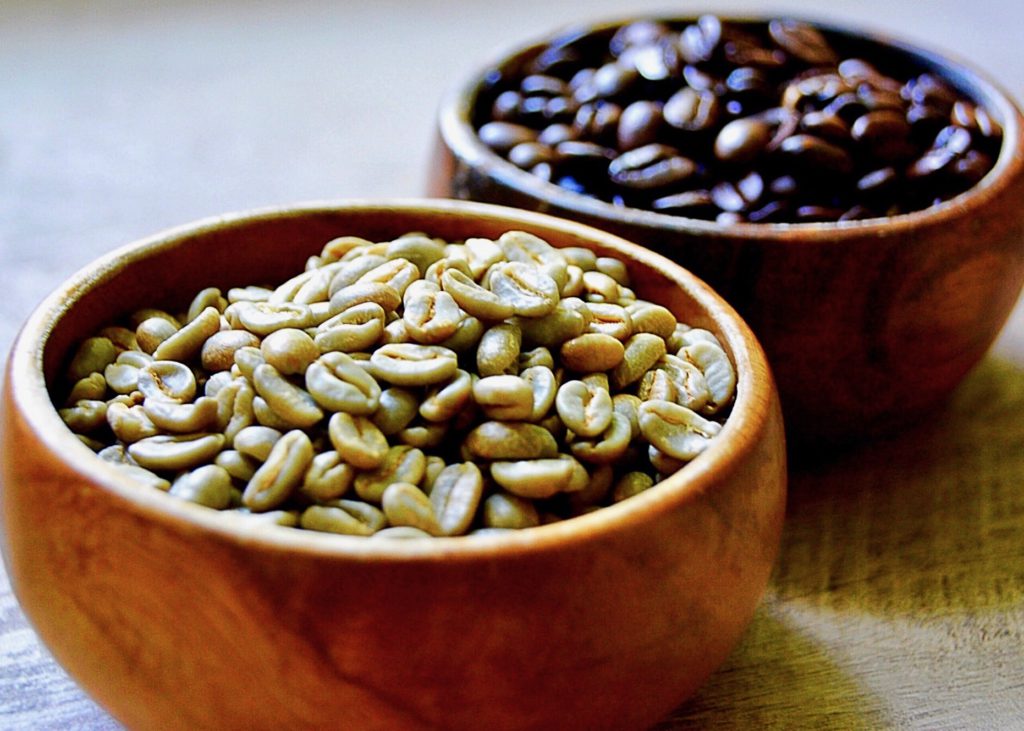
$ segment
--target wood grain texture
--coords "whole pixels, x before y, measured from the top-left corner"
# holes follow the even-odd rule
[[[379,0],[373,3],[195,1],[151,3],[8,0],[0,4],[0,67],[11,70],[0,87],[0,286],[0,350],[5,353],[30,309],[73,271],[112,247],[159,229],[226,210],[328,196],[415,195],[423,191],[437,100],[469,64],[577,18],[665,11],[665,0],[574,0],[561,3],[493,0]],[[997,346],[956,392],[950,411],[907,434],[845,457],[793,469],[788,526],[774,586],[738,649],[695,698],[660,725],[659,729],[1015,729],[1024,715],[1024,611],[1022,475],[1024,468],[1024,308],[1019,302]],[[811,0],[788,0],[787,9],[888,29],[966,57],[996,77],[1018,100],[1024,98],[1024,69],[1019,60],[1024,4],[1007,0],[908,2],[869,0],[826,7]],[[24,619],[0,569],[0,728],[16,731],[106,731],[120,728],[57,667]],[[736,0],[728,5],[738,12],[765,12],[760,0]]]

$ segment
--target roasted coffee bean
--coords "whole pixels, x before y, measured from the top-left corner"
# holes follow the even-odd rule
[[[686,86],[668,99],[663,107],[662,116],[664,122],[674,128],[688,132],[701,132],[709,130],[717,123],[720,113],[720,105],[718,97],[709,90],[697,90]]]
[[[650,190],[680,184],[692,177],[697,171],[696,164],[670,147],[659,144],[651,144],[624,153],[612,161],[608,169],[610,179],[619,185],[629,189]]]
[[[817,220],[832,215],[846,220],[920,209],[969,189],[994,165],[1002,139],[1001,124],[976,100],[965,98],[951,83],[924,69],[901,68],[867,41],[855,49],[846,41],[833,48],[831,35],[809,23],[788,19],[724,22],[709,14],[689,24],[643,19],[606,32],[572,35],[568,45],[543,48],[520,69],[502,69],[502,76],[480,96],[480,139],[516,165],[559,187],[616,205],[646,208],[668,214],[715,220],[721,224]],[[752,171],[793,185],[768,185],[762,196],[742,208],[734,183]],[[889,167],[905,169],[914,186],[887,185],[866,189],[858,183],[871,172]],[[673,156],[636,162],[628,154],[655,145],[674,149]]]
[[[662,120],[661,105],[650,101],[643,100],[632,103],[622,111],[617,131],[618,149],[626,151],[645,146],[656,141]]]

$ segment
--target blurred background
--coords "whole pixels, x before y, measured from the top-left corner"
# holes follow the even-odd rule
[[[424,190],[438,102],[447,89],[501,51],[576,21],[655,13],[790,14],[886,31],[969,60],[1020,99],[1024,98],[1024,63],[1020,62],[1024,6],[1019,0],[865,0],[831,4],[808,0],[773,3],[733,0],[728,5],[610,0],[299,0],[289,2],[226,0],[70,1],[0,0],[0,353],[6,353],[20,325],[37,302],[75,270],[110,249],[161,229],[222,212],[313,199],[420,195]],[[0,728],[117,728],[53,664],[26,624],[0,572]],[[793,638],[780,627],[803,621],[791,613],[770,610],[728,673],[759,663],[756,647],[788,642],[788,650],[814,658],[828,653],[821,677],[793,677],[804,693],[782,701],[831,708],[814,725],[831,719],[841,727],[873,726],[880,717],[897,719],[899,727],[948,727],[908,706],[863,695],[875,676],[834,674],[834,665],[856,664],[856,652],[831,646],[828,619],[807,620],[809,630]],[[962,692],[940,702],[947,707],[984,708],[984,728],[1009,727],[1024,709]],[[745,699],[742,672],[737,683],[712,686],[690,720],[697,726],[714,725],[699,709]],[[955,636],[921,661],[915,672],[939,662],[929,687],[941,687],[948,672],[964,672],[964,663],[948,663],[957,643]],[[748,709],[750,713],[725,719],[721,728],[787,717]],[[907,647],[892,639],[891,658],[906,656]],[[1021,690],[1020,668],[1009,667],[1009,681]],[[998,655],[1000,662],[1020,659],[1019,649]],[[1011,328],[1024,329],[1019,306]],[[1013,642],[994,635],[985,642]],[[671,728],[691,727],[684,718]],[[980,654],[979,667],[993,656]]]

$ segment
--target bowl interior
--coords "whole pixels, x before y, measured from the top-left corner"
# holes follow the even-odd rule
[[[623,530],[709,486],[752,447],[766,420],[774,388],[758,344],[734,311],[693,275],[655,254],[594,229],[532,213],[479,204],[450,201],[392,201],[385,204],[352,202],[341,205],[316,204],[223,217],[176,229],[120,249],[80,271],[41,305],[25,328],[11,360],[15,394],[30,401],[25,409],[39,434],[92,479],[158,520],[185,520],[246,541],[256,540],[289,549],[429,557],[444,554],[476,555],[505,545],[505,550],[537,550],[553,542],[581,540],[591,531]],[[368,542],[362,539],[281,528],[261,531],[258,537],[215,512],[153,491],[142,491],[96,457],[64,427],[49,399],[76,344],[102,327],[142,306],[159,306],[174,310],[186,307],[194,293],[207,286],[228,287],[260,283],[277,284],[302,269],[307,258],[336,236],[354,234],[373,240],[388,240],[409,231],[421,231],[453,241],[472,236],[497,236],[510,229],[528,230],[559,246],[588,246],[601,255],[612,255],[627,263],[637,294],[670,308],[680,320],[716,332],[737,367],[737,398],[722,435],[700,457],[653,490],[619,504],[578,518],[511,534],[462,540]]]

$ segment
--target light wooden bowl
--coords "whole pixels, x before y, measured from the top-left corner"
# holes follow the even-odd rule
[[[428,189],[431,194],[503,204],[558,215],[606,230],[672,258],[706,281],[739,311],[764,346],[778,382],[790,442],[843,442],[884,433],[916,421],[942,403],[974,365],[980,361],[1003,326],[1020,293],[1024,277],[1024,121],[1012,100],[986,77],[958,61],[890,37],[815,22],[831,38],[869,48],[881,56],[936,73],[988,108],[1004,129],[1003,147],[992,171],[971,190],[930,209],[892,217],[840,223],[742,224],[730,226],[613,205],[564,190],[512,165],[481,143],[472,124],[475,102],[493,69],[514,70],[535,57],[558,33],[502,56],[455,87],[441,104],[436,154]],[[573,29],[578,33],[603,31],[629,20]],[[736,22],[765,22],[757,19],[730,19]],[[685,18],[658,18],[675,24]]]
[[[724,659],[753,615],[776,556],[784,510],[785,464],[782,421],[771,375],[756,339],[728,305],[680,266],[606,233],[538,214],[450,201],[385,201],[303,206],[210,219],[123,247],[81,271],[47,298],[26,323],[9,358],[3,405],[3,483],[0,495],[4,554],[16,596],[42,639],[69,673],[121,722],[134,729],[640,729],[660,719],[695,690]],[[508,229],[528,229],[558,246],[583,245],[627,261],[638,293],[671,308],[679,317],[717,332],[738,367],[738,398],[721,436],[694,462],[647,493],[586,516],[509,535],[420,541],[381,541],[306,532],[275,526],[253,532],[220,513],[136,485],[81,444],[59,419],[49,393],[75,343],[111,320],[146,304],[183,305],[198,288],[281,280],[336,235],[355,234],[382,241],[415,229],[450,239],[498,235]]]

